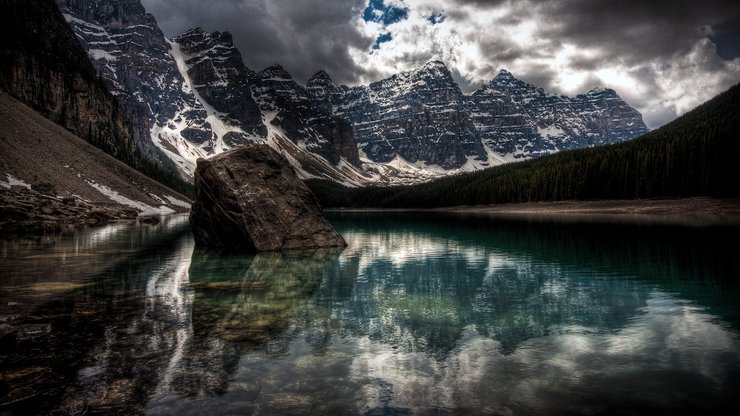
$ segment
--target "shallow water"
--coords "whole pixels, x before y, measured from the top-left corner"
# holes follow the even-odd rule
[[[122,225],[81,231],[71,236],[34,240],[0,241],[0,414],[76,413],[233,414],[619,414],[734,413],[740,405],[737,394],[740,383],[740,261],[735,240],[737,227],[586,222],[580,223],[423,213],[332,213],[328,216],[350,245],[346,250],[242,256],[208,252],[195,248],[185,216],[168,217],[159,225]]]

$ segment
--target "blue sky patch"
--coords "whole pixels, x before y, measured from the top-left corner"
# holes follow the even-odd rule
[[[740,56],[740,17],[736,17],[726,21],[719,25],[712,26],[713,33],[708,38],[716,45],[716,54],[725,60],[730,61]]]
[[[387,42],[391,40],[392,40],[392,35],[389,33],[383,33],[376,38],[376,41],[372,48],[373,49],[378,49],[381,43]]]
[[[426,19],[433,25],[440,23],[441,23],[445,20],[445,16],[440,12],[435,12]]]
[[[381,23],[386,26],[408,18],[408,9],[385,5],[384,0],[370,0],[366,8],[363,13],[363,19],[368,22],[374,22]]]

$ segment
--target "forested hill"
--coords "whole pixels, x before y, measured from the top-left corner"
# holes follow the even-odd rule
[[[445,178],[414,186],[349,188],[327,181],[308,181],[309,185],[324,207],[363,207],[418,208],[534,201],[620,199],[705,196],[720,197],[740,197],[740,83],[661,128],[625,143],[564,152],[533,160],[509,164],[475,172]]]

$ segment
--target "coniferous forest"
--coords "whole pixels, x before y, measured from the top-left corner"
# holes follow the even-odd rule
[[[408,186],[351,188],[324,180],[311,180],[307,182],[324,207],[426,208],[463,205],[476,205],[538,201],[654,198],[674,198],[698,196],[725,197],[740,197],[740,163],[736,160],[740,152],[740,83],[663,127],[631,141],[618,144],[563,152],[533,160],[507,164],[479,171],[439,179],[423,184]]]

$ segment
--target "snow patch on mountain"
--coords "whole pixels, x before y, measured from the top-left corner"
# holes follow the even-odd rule
[[[140,215],[162,215],[171,214],[175,212],[174,210],[164,205],[157,207],[152,206],[142,202],[130,199],[120,194],[116,191],[104,185],[88,180],[87,183],[92,187],[102,194],[108,197],[112,201],[119,204],[131,207],[140,211]]]
[[[14,177],[10,174],[8,173],[7,175],[6,173],[7,181],[4,181],[0,180],[0,187],[4,188],[9,189],[15,186],[23,187],[30,190],[31,186],[27,183]]]
[[[416,70],[403,72],[365,86],[336,86],[326,72],[320,70],[303,86],[296,83],[288,72],[276,64],[258,73],[246,67],[228,32],[207,32],[199,27],[167,40],[138,0],[106,0],[86,1],[56,0],[101,75],[122,104],[142,119],[145,135],[177,165],[185,177],[192,177],[197,159],[211,156],[245,143],[266,142],[287,157],[303,178],[326,178],[353,186],[372,183],[388,184],[420,182],[447,175],[476,170],[564,150],[623,141],[647,132],[641,117],[611,89],[595,89],[575,97],[556,96],[522,81],[504,69],[477,92],[463,95],[443,61],[431,61]]]

